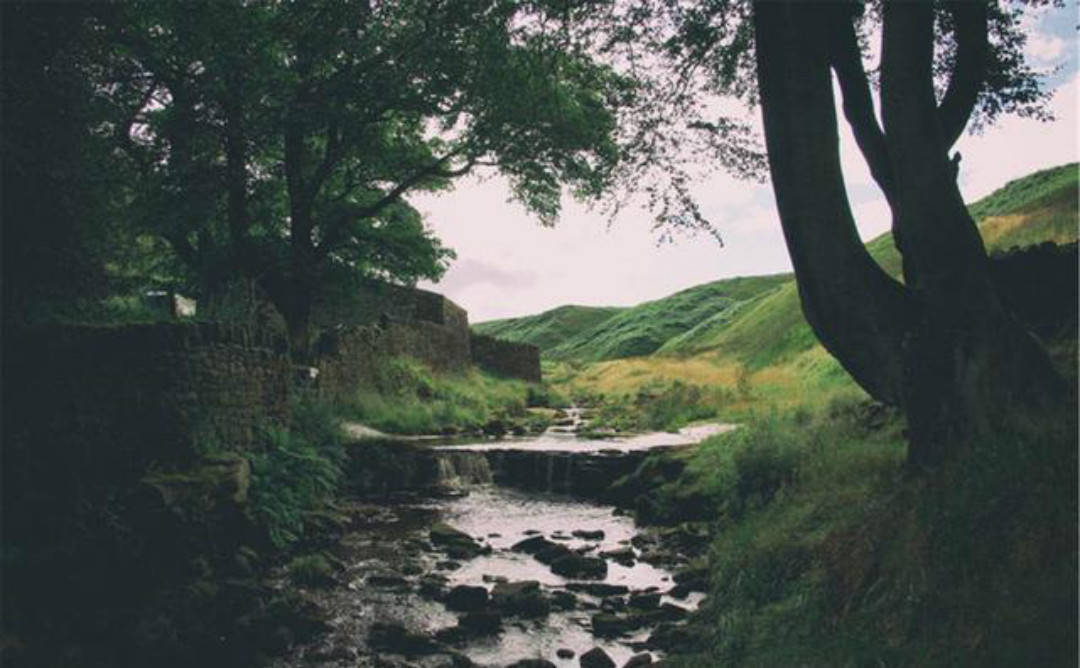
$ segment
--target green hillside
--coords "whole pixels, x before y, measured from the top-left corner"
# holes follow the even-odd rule
[[[726,279],[687,289],[665,298],[623,310],[609,319],[581,332],[558,346],[544,350],[545,355],[553,359],[573,359],[587,361],[607,360],[652,354],[671,339],[695,327],[704,320],[714,317],[719,313],[738,310],[790,279],[790,275],[775,275]]]
[[[728,356],[753,370],[789,359],[813,347],[817,342],[801,314],[796,286],[790,274],[762,278],[761,284],[752,279],[736,279],[749,289],[724,293],[724,281],[691,288],[670,297],[634,307],[552,352],[552,356],[592,361],[645,354],[687,356],[710,352]],[[1067,242],[1077,239],[1077,163],[1072,163],[1032,174],[1012,182],[969,207],[991,252],[1044,241]],[[901,260],[889,232],[866,244],[871,255],[890,275],[900,278]]]
[[[618,307],[600,307],[565,305],[536,315],[488,321],[474,324],[471,328],[477,333],[496,337],[510,341],[528,343],[535,345],[546,351],[559,345],[581,332],[599,325],[625,309]]]

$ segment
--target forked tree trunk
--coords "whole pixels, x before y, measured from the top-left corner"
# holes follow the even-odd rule
[[[869,257],[856,232],[841,173],[830,60],[837,13],[817,3],[758,2],[754,14],[759,85],[773,187],[806,318],[820,341],[873,397],[902,408],[909,421],[911,463],[917,467],[935,467],[955,447],[992,434],[1014,421],[1053,414],[1060,406],[1064,386],[1041,346],[1005,311],[990,280],[988,260],[980,238],[959,193],[933,91],[931,73],[933,17],[928,4],[887,3],[883,73],[886,163],[875,166],[889,172],[895,229],[904,236],[905,268],[910,268],[906,287],[888,277]]]

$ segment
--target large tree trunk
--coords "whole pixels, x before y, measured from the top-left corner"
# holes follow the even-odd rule
[[[955,168],[946,155],[952,139],[944,137],[930,72],[933,18],[928,4],[888,3],[885,18],[884,94],[886,151],[869,159],[887,178],[896,231],[902,234],[907,286],[894,282],[870,259],[857,235],[843,185],[829,59],[834,57],[837,13],[816,3],[759,2],[754,9],[759,86],[773,187],[806,318],[822,343],[874,398],[902,407],[909,421],[911,464],[930,468],[946,457],[952,448],[994,433],[1004,427],[1057,409],[1064,387],[1043,350],[1002,307],[991,281],[985,249],[956,187]]]

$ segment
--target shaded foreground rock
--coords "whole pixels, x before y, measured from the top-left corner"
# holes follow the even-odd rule
[[[410,631],[402,624],[398,622],[375,622],[369,630],[368,643],[374,649],[407,655],[422,655],[438,653],[444,650],[441,644],[424,635]]]
[[[447,593],[443,602],[447,608],[454,611],[469,612],[480,610],[487,605],[489,598],[486,588],[480,586],[458,585],[453,588]]]
[[[482,554],[486,554],[491,552],[490,546],[482,546],[469,535],[443,522],[438,522],[429,529],[429,536],[432,544],[444,551],[452,559],[470,559]]]
[[[492,604],[505,614],[526,617],[540,617],[548,614],[552,605],[541,591],[537,580],[515,582],[496,583],[491,594]]]
[[[579,661],[581,668],[616,668],[616,664],[602,648],[596,647],[581,655]]]

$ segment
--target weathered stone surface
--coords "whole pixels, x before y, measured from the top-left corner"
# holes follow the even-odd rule
[[[483,608],[487,605],[489,598],[488,592],[485,587],[480,586],[458,585],[451,589],[446,595],[443,602],[450,610],[466,612],[479,610]]]
[[[580,656],[579,661],[581,668],[616,668],[616,664],[602,648],[598,647],[597,646]]]

